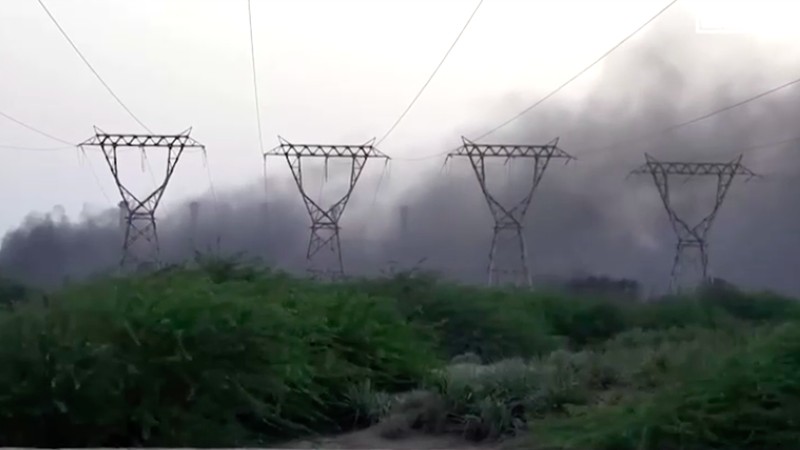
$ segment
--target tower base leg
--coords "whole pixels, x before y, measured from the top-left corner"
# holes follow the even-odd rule
[[[502,227],[496,226],[494,230],[489,256],[488,277],[489,286],[509,285],[530,287],[532,282],[527,260],[527,254],[526,243],[520,226],[506,226]]]
[[[708,259],[707,246],[705,242],[685,241],[680,241],[676,247],[676,252],[671,273],[670,288],[670,292],[677,295],[691,293],[699,287],[708,282]]]
[[[154,214],[148,213],[133,213],[127,218],[123,246],[123,254],[120,263],[121,270],[129,270],[144,271],[156,269],[160,267],[160,250],[156,224]]]
[[[316,224],[311,227],[307,256],[307,272],[316,279],[332,281],[339,280],[344,277],[344,269],[339,232],[339,228],[337,224]]]

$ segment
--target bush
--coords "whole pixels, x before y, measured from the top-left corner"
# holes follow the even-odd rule
[[[737,319],[755,322],[769,322],[789,320],[800,318],[800,302],[792,299],[769,293],[752,294],[743,292],[729,285],[708,285],[699,291],[700,298],[703,302],[724,312]]]
[[[544,314],[552,332],[567,339],[572,348],[579,348],[604,341],[629,327],[628,311],[636,304],[632,302],[622,303],[614,300],[565,298],[558,296],[549,296],[541,299]]]
[[[449,359],[467,353],[475,353],[485,362],[499,361],[506,358],[540,356],[560,347],[564,341],[574,350],[597,346],[618,334],[632,329],[657,330],[685,328],[720,328],[741,327],[741,322],[778,322],[800,317],[800,302],[772,295],[744,293],[729,286],[717,284],[699,291],[695,296],[669,297],[654,302],[644,303],[629,298],[570,296],[563,293],[508,289],[495,289],[459,286],[443,282],[430,275],[401,274],[390,278],[355,281],[348,286],[353,291],[395,298],[404,314],[417,323],[436,330],[443,345],[442,356]]]
[[[582,405],[588,403],[591,397],[590,389],[599,387],[604,373],[597,370],[591,354],[575,354],[567,352],[556,352],[548,356],[529,362],[516,358],[485,365],[470,363],[457,363],[437,372],[425,391],[417,392],[408,397],[398,399],[390,412],[387,428],[390,435],[403,435],[402,430],[414,428],[437,433],[445,432],[456,433],[475,441],[494,439],[516,434],[525,428],[529,419],[563,411],[570,405]]]
[[[57,295],[49,308],[28,304],[0,317],[0,445],[7,446],[227,446],[251,444],[317,430],[336,430],[359,421],[351,397],[355,385],[368,380],[378,390],[390,392],[409,389],[419,383],[435,366],[430,343],[421,339],[399,314],[390,300],[314,290],[286,294],[285,284],[270,288],[270,278],[219,284],[198,273],[179,271],[164,275],[109,281],[74,288]]]
[[[722,355],[730,352],[746,342],[749,335],[749,328],[743,327],[736,329],[711,329],[699,327],[675,328],[661,330],[647,330],[635,329],[621,333],[601,346],[602,359],[606,364],[613,365],[620,373],[621,383],[629,389],[646,390],[671,385],[689,373],[701,371],[710,363],[712,364]]]
[[[498,437],[519,430],[524,424],[529,400],[538,387],[535,371],[522,360],[512,359],[485,366],[473,364],[459,364],[451,366],[441,372],[436,384],[430,387],[442,397],[447,421],[447,430],[461,434],[471,440],[479,440]]]
[[[795,419],[790,406],[796,395],[790,344],[779,341],[797,338],[790,327],[750,344],[753,325],[773,326],[799,316],[796,302],[767,294],[752,295],[718,284],[691,296],[644,304],[625,298],[568,297],[562,293],[468,287],[444,283],[431,276],[405,273],[388,279],[317,283],[215,257],[201,257],[196,270],[174,267],[145,276],[102,280],[62,290],[44,302],[23,302],[0,311],[0,446],[254,446],[304,434],[334,432],[381,422],[383,435],[398,437],[411,428],[432,432],[457,432],[475,440],[507,436],[537,422],[541,438],[568,448],[628,448],[640,444],[649,449],[681,441],[687,448],[736,443],[726,435],[741,438],[736,427],[760,427],[752,439],[765,447],[787,443],[795,435],[766,432],[778,426],[778,414]]]
[[[26,286],[20,283],[5,279],[0,278],[0,307],[9,307],[15,304],[28,299],[32,294],[30,289]]]
[[[539,305],[530,302],[530,293],[507,290],[460,286],[442,283],[429,276],[409,276],[401,275],[393,278],[374,280],[361,280],[350,286],[354,291],[395,298],[404,314],[411,320],[437,333],[442,346],[442,358],[449,359],[463,354],[472,353],[488,362],[519,356],[527,356],[547,353],[558,346],[558,340],[554,338]]]
[[[728,355],[721,356],[704,370],[690,373],[676,386],[664,387],[647,400],[599,409],[561,421],[542,423],[539,428],[541,437],[557,448],[574,449],[661,449],[666,448],[775,450],[795,447],[800,438],[797,425],[800,421],[800,378],[796,376],[800,368],[800,323],[791,323],[753,339],[751,343]]]

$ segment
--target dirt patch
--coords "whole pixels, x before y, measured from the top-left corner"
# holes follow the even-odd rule
[[[408,432],[403,437],[395,439],[388,439],[383,436],[379,425],[374,427],[359,431],[342,435],[309,439],[287,443],[281,448],[302,449],[344,449],[363,450],[370,449],[393,450],[498,450],[502,447],[496,442],[482,444],[470,442],[457,436],[449,435],[432,435],[419,432]]]

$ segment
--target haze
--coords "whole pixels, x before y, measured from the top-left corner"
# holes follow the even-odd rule
[[[534,271],[539,277],[591,273],[639,279],[654,289],[662,289],[667,276],[675,239],[650,179],[624,180],[647,152],[662,159],[729,160],[748,147],[798,136],[800,88],[793,87],[667,135],[622,145],[612,144],[704,114],[800,76],[800,36],[785,19],[800,12],[791,0],[741,3],[750,9],[686,1],[678,4],[557,95],[486,140],[492,142],[544,143],[560,136],[560,146],[580,159],[570,166],[551,165],[535,195],[526,227]],[[439,154],[460,144],[460,135],[476,136],[509,118],[575,74],[664,6],[665,1],[486,0],[438,74],[402,123],[379,148],[395,159],[377,190],[381,164],[369,164],[342,222],[348,271],[367,273],[393,259],[408,264],[427,257],[426,265],[469,280],[477,280],[485,263],[492,222],[467,162],[453,162],[443,175]],[[192,125],[194,137],[208,146],[208,167],[198,152],[184,156],[159,211],[166,256],[177,260],[190,255],[186,201],[201,198],[201,218],[194,246],[221,245],[225,252],[245,251],[277,266],[300,267],[305,249],[308,221],[283,160],[269,162],[266,191],[256,125],[246,1],[215,0],[55,1],[45,2],[78,47],[130,109],[157,133],[176,133]],[[254,36],[265,148],[274,147],[278,134],[294,142],[359,143],[384,134],[435,67],[475,6],[473,1],[355,1],[253,0]],[[0,250],[0,270],[35,283],[51,284],[103,270],[114,265],[119,253],[115,206],[119,198],[101,155],[90,152],[84,159],[73,149],[41,150],[63,146],[0,117],[0,145],[40,150],[3,148],[0,228],[8,233]],[[0,10],[0,111],[72,143],[90,137],[93,124],[111,133],[142,131],[90,73],[34,0],[4,0]],[[798,187],[797,141],[745,152],[745,165],[770,177],[761,182],[735,183],[711,233],[713,274],[748,287],[800,294],[795,267],[800,262],[799,215],[792,206]],[[153,182],[138,153],[125,160],[129,183],[142,190]],[[688,201],[710,186],[692,182],[677,188],[676,199],[692,215],[698,206]],[[398,235],[398,207],[409,204],[411,225],[407,235]],[[701,15],[706,26],[726,24],[728,33],[698,33],[696,19]],[[514,170],[508,180],[517,189],[524,171]],[[159,164],[158,155],[148,154],[149,164]],[[44,216],[58,206],[64,213]]]

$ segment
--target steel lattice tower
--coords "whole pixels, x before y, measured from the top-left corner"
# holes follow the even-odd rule
[[[575,158],[557,147],[558,138],[545,145],[501,145],[475,144],[462,136],[463,145],[447,155],[447,159],[455,157],[468,157],[494,220],[493,234],[488,259],[488,285],[500,284],[499,275],[509,275],[513,284],[531,286],[532,282],[527,253],[527,247],[523,232],[525,218],[533,197],[534,192],[540,182],[551,159],[563,159],[567,162]],[[509,207],[502,204],[488,189],[486,171],[486,158],[504,158],[508,164],[511,160],[522,158],[533,159],[534,165],[528,187],[523,198]],[[506,237],[516,241],[516,249],[518,260],[516,267],[506,270],[497,267],[496,262],[500,242]]]
[[[265,164],[268,156],[281,156],[286,159],[311,220],[310,236],[306,254],[308,272],[332,279],[342,278],[345,273],[341,247],[339,222],[361,174],[368,160],[378,158],[384,159],[388,163],[390,158],[374,147],[375,138],[362,145],[326,145],[292,144],[279,136],[279,146],[264,153]],[[302,161],[307,158],[323,158],[325,162],[325,170],[327,175],[327,164],[330,159],[344,159],[350,161],[350,172],[349,183],[345,193],[330,206],[322,205],[309,196],[304,186]],[[315,258],[326,245],[331,250],[335,262],[333,268],[317,266]]]
[[[670,291],[674,293],[680,291],[679,282],[686,274],[686,263],[691,251],[697,252],[700,260],[700,278],[702,283],[709,282],[709,271],[708,236],[713,222],[736,175],[743,175],[751,178],[757,175],[741,164],[742,155],[729,162],[665,162],[659,161],[645,153],[646,163],[630,173],[633,174],[650,174],[657,188],[677,238],[676,250],[670,275]],[[715,200],[711,211],[696,224],[692,226],[679,216],[671,203],[670,194],[670,176],[692,177],[709,176],[717,178]]]
[[[99,147],[102,151],[122,199],[120,206],[124,215],[125,228],[120,265],[123,269],[132,266],[136,268],[152,267],[160,265],[160,248],[155,217],[155,212],[185,148],[198,148],[205,152],[205,147],[190,137],[191,128],[179,134],[171,135],[136,134],[108,134],[95,127],[95,135],[79,145],[82,150],[86,147]],[[142,199],[131,191],[120,177],[118,162],[118,150],[138,147],[143,153],[146,149],[163,148],[167,150],[166,165],[161,184]]]

